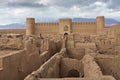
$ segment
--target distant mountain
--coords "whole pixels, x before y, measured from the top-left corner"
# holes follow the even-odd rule
[[[120,22],[116,20],[111,18],[106,18],[105,20],[105,24],[108,25],[118,24],[116,23]]]
[[[75,22],[95,22],[97,20],[93,18],[73,18],[72,21]]]
[[[73,18],[73,22],[95,22],[96,20],[97,19],[91,18]],[[119,21],[116,20],[111,18],[105,18],[105,25],[110,25],[117,24]]]
[[[39,18],[35,20],[37,21],[35,22],[58,22],[59,20],[58,19],[50,18]]]
[[[75,22],[95,22],[97,20],[94,18],[73,18],[72,21]],[[105,25],[111,25],[116,24],[120,21],[118,21],[112,18],[105,18]],[[36,19],[37,22],[58,22],[60,20],[56,19],[49,18],[45,19],[47,18],[43,18],[41,19]]]
[[[1,25],[0,24],[0,29],[25,29],[25,27],[26,29],[25,24],[15,23],[11,23],[13,24]]]

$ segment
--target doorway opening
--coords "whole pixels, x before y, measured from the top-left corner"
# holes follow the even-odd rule
[[[64,38],[67,38],[68,34],[69,33],[64,33]]]
[[[64,33],[64,36],[67,36],[68,34],[69,33]]]
[[[74,69],[73,69],[69,71],[67,77],[80,77],[80,75],[78,71]]]

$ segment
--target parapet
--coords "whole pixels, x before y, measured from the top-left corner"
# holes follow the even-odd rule
[[[35,18],[26,18],[26,21],[29,22],[35,21]]]
[[[34,24],[35,23],[35,19],[33,18],[26,18],[26,26],[29,24]]]
[[[97,18],[104,18],[104,16],[97,16]]]
[[[96,22],[104,22],[104,16],[97,16],[96,18]]]

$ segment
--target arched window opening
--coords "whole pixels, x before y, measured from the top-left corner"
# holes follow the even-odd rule
[[[69,29],[68,25],[67,27],[66,25],[64,28],[64,31],[68,31]]]

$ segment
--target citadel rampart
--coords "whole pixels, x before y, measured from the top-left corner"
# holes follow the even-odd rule
[[[26,35],[33,35],[48,34],[63,34],[67,33],[68,34],[73,33],[77,33],[89,35],[99,34],[103,29],[105,27],[104,24],[104,17],[102,16],[100,16],[96,18],[96,22],[72,22],[72,19],[67,18],[63,18],[59,19],[59,22],[43,23],[35,23],[35,19],[33,18],[27,18],[26,21],[27,19],[26,24]]]
[[[0,29],[0,35],[5,34],[20,34],[25,35],[26,33],[26,29]]]

